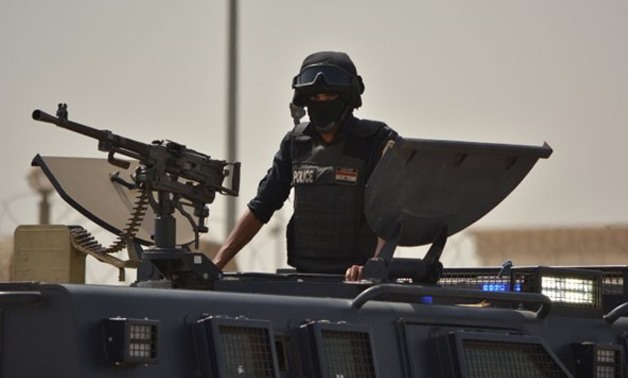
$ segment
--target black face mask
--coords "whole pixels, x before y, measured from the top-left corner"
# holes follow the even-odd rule
[[[338,98],[332,101],[326,101],[318,102],[310,101],[307,106],[308,110],[308,114],[312,125],[320,132],[327,132],[341,125],[347,113],[348,107],[344,101],[340,98]]]

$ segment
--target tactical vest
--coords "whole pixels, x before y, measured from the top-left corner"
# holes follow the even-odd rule
[[[374,254],[377,238],[367,223],[364,213],[364,201],[365,183],[371,172],[366,172],[366,162],[371,149],[371,138],[384,124],[378,122],[359,120],[338,140],[328,144],[317,138],[302,133],[308,123],[299,125],[294,129],[291,146],[293,185],[295,191],[293,216],[288,227],[288,259],[290,264],[308,272],[308,267],[299,266],[306,260],[329,261],[333,266],[340,267],[364,262]]]

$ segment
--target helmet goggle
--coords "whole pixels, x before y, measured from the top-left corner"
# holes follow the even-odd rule
[[[306,87],[315,84],[321,75],[325,83],[332,86],[351,86],[355,84],[356,76],[338,66],[332,65],[314,65],[303,68],[298,75],[294,77],[292,87],[297,88]]]

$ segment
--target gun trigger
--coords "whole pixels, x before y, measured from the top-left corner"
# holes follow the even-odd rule
[[[115,152],[114,150],[110,150],[108,154],[108,158],[107,159],[110,164],[114,165],[123,169],[128,169],[130,166],[130,162],[128,161],[118,159],[114,157]]]

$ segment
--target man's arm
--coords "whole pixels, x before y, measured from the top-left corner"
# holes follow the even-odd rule
[[[225,241],[220,248],[213,260],[213,262],[219,269],[223,269],[226,265],[243,247],[247,245],[250,241],[259,231],[264,224],[255,216],[251,210],[247,208],[243,215],[238,220],[235,226]]]
[[[221,269],[243,248],[247,245],[271,217],[273,213],[281,207],[288,196],[291,188],[290,184],[292,179],[291,172],[290,147],[290,133],[288,133],[281,142],[280,149],[274,157],[272,166],[260,183],[256,197],[249,202],[246,210],[241,216],[227,238],[223,243],[213,260],[214,264]]]

